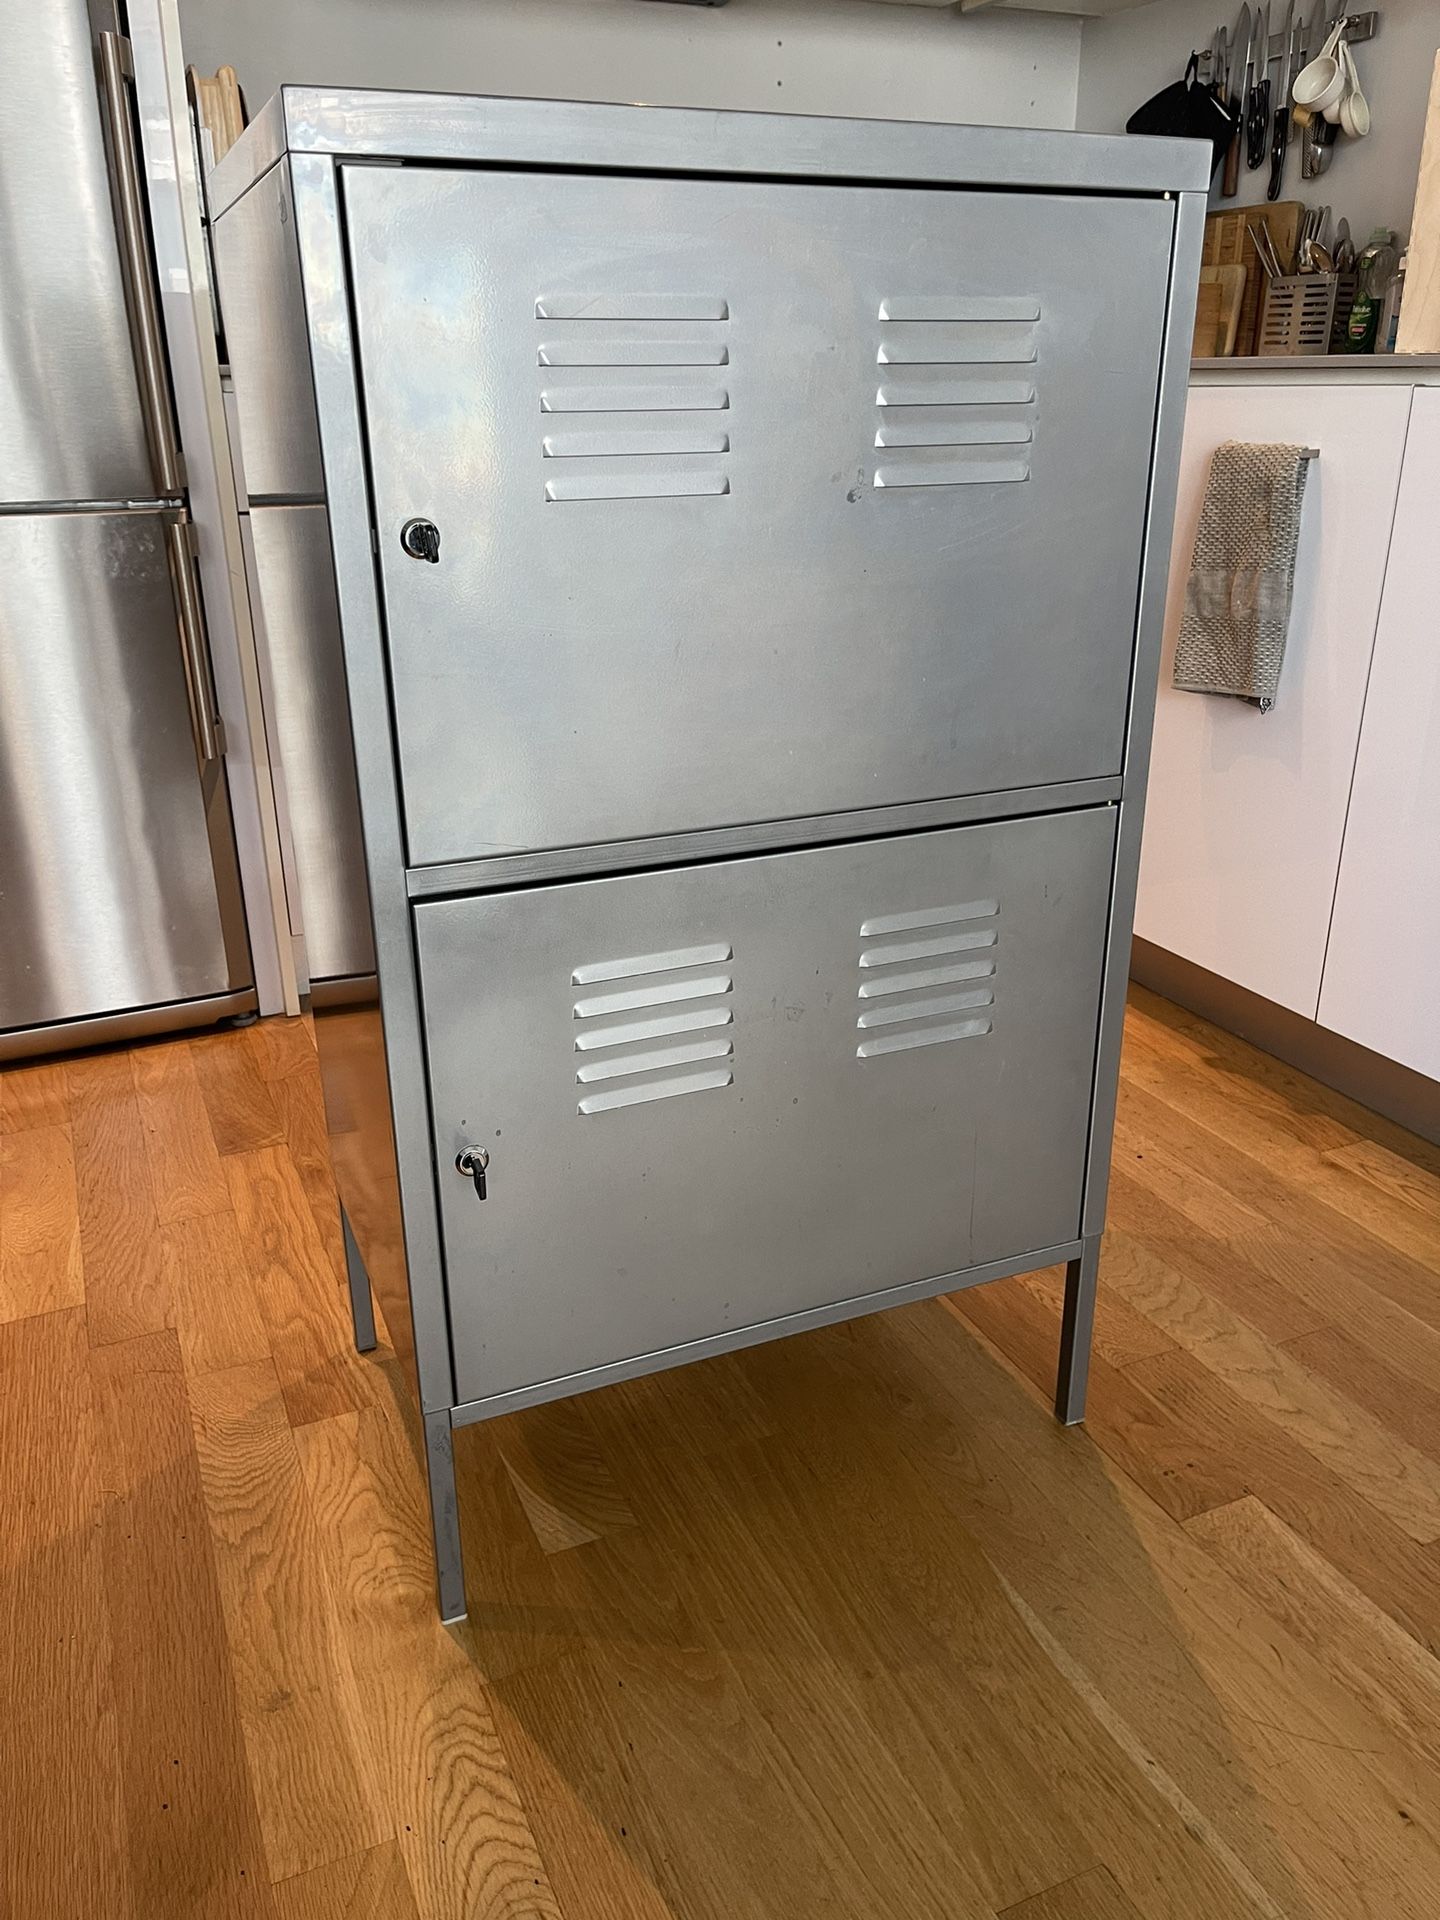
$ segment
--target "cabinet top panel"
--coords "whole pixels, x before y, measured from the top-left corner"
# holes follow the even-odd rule
[[[211,176],[213,211],[222,212],[286,151],[308,151],[350,157],[504,165],[862,180],[1141,194],[1206,189],[1212,159],[1206,142],[1036,130],[411,92],[286,86],[272,98]]]

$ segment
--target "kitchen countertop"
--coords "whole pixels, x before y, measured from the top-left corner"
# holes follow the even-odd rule
[[[1191,383],[1208,385],[1232,383],[1255,379],[1293,384],[1440,384],[1440,353],[1372,355],[1241,356],[1192,359]]]

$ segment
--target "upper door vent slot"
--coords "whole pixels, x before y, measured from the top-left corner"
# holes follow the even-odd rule
[[[991,898],[867,919],[861,926],[856,1053],[859,1059],[980,1036],[992,1030],[999,903]]]
[[[565,468],[547,471],[543,493],[547,503],[718,495],[728,494],[729,430],[704,418],[730,409],[730,390],[722,370],[730,366],[728,301],[717,295],[596,293],[537,297],[536,365],[543,370],[539,406],[543,416],[577,414],[588,417],[574,429],[546,427],[541,439],[543,460],[565,462]]]
[[[882,371],[876,395],[879,417],[873,445],[884,451],[875,468],[874,487],[887,489],[1018,482],[1029,478],[1037,383],[1025,370],[1037,363],[1040,302],[1030,296],[890,296],[879,303],[880,336],[875,359]]]
[[[602,986],[602,991],[584,994],[574,1001],[576,1069],[575,1078],[582,1091],[577,1111],[584,1116],[732,1084],[733,977],[727,966],[734,957],[729,943],[711,943],[643,955],[583,963],[572,970],[572,987]]]

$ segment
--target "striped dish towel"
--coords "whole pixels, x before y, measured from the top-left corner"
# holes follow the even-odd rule
[[[1229,695],[1253,703],[1264,713],[1275,704],[1286,647],[1303,499],[1310,460],[1299,446],[1226,442],[1213,454],[1192,560],[1172,680],[1179,690]]]

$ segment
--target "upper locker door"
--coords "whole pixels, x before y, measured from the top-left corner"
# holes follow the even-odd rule
[[[1174,203],[1071,196],[677,179],[350,167],[343,172],[410,861],[425,863],[946,797],[1115,773],[1120,768]],[[416,516],[439,528],[438,564],[407,555],[401,529]]]

